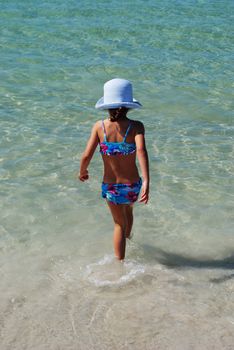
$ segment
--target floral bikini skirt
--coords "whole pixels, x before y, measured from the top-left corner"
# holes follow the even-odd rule
[[[142,183],[141,177],[138,182],[134,183],[119,184],[114,184],[102,183],[102,197],[107,199],[109,201],[114,204],[130,204],[135,202],[138,198],[141,189]]]

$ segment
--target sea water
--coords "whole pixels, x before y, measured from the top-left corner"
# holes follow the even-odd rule
[[[234,6],[232,1],[185,0],[177,1],[88,1],[35,0],[23,1],[1,1],[0,72],[0,274],[0,350],[38,349],[87,350],[123,349],[142,350],[233,349],[234,331],[233,137],[233,16]],[[105,117],[107,113],[95,111],[94,105],[101,96],[104,82],[115,77],[121,77],[133,81],[134,97],[144,104],[142,110],[133,112],[128,117],[144,121],[151,172],[151,186],[149,205],[136,204],[133,238],[127,245],[126,261],[121,264],[114,259],[112,243],[112,220],[105,203],[100,197],[100,184],[102,180],[102,161],[96,153],[89,168],[90,180],[86,183],[79,183],[75,178],[81,156],[94,121]]]

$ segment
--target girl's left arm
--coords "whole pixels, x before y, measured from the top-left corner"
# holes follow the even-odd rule
[[[137,133],[135,137],[136,148],[137,150],[137,155],[139,162],[143,179],[141,194],[139,201],[145,203],[146,205],[149,199],[149,186],[150,182],[149,165],[148,153],[146,148],[144,135],[145,133],[144,125],[140,122],[139,121],[137,126],[138,128]]]
[[[99,142],[98,134],[97,129],[98,131],[98,122],[93,126],[92,131],[90,137],[88,141],[84,152],[82,155],[80,163],[80,168],[78,176],[79,180],[83,182],[87,180],[88,180],[89,176],[88,171],[88,166],[92,158],[97,146]]]

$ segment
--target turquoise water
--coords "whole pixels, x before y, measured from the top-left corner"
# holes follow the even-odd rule
[[[40,1],[2,1],[0,5],[0,67],[0,182],[0,269],[1,273],[0,296],[0,329],[1,349],[161,349],[231,349],[233,345],[234,310],[233,159],[233,45],[233,14],[234,6],[232,1],[127,1],[123,4],[117,1]],[[115,76],[132,80],[135,98],[145,106],[141,111],[131,112],[130,117],[144,121],[152,178],[150,203],[146,206],[137,205],[133,240],[128,244],[125,264],[119,264],[113,259],[112,242],[112,223],[105,204],[100,198],[100,183],[102,179],[102,165],[99,155],[95,155],[90,168],[91,177],[88,183],[78,183],[75,177],[81,155],[93,123],[104,115],[94,110],[94,105],[102,95],[103,83]]]

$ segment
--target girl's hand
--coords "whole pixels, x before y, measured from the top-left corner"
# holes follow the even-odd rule
[[[143,182],[141,191],[141,195],[139,201],[139,202],[147,204],[149,199],[149,186],[148,182],[144,181]]]
[[[84,171],[84,172],[79,174],[78,176],[79,180],[83,182],[89,179],[89,177],[88,170]]]

